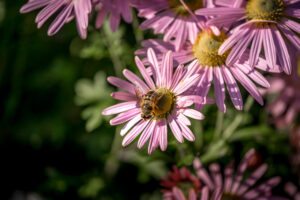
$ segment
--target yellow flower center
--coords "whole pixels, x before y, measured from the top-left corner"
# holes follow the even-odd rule
[[[229,50],[222,55],[218,55],[218,50],[221,45],[227,38],[226,34],[222,32],[219,36],[214,35],[211,31],[209,31],[203,30],[197,37],[197,39],[195,43],[192,48],[193,53],[194,57],[198,59],[199,64],[205,66],[219,66],[225,64],[226,59],[229,53]]]
[[[176,97],[173,92],[166,88],[156,88],[158,89],[148,91],[147,93],[143,95],[140,104],[141,108],[141,112],[142,118],[146,120],[149,119],[159,119],[166,118],[172,112],[176,102]]]
[[[177,15],[182,16],[186,16],[184,17],[190,16],[190,14],[186,9],[181,3],[180,0],[169,0],[170,2],[170,7]],[[185,3],[189,8],[192,12],[203,7],[203,1],[201,0],[184,0]]]
[[[280,21],[284,13],[284,8],[285,8],[284,4],[282,0],[249,0],[246,7],[247,17],[248,20],[263,20]]]

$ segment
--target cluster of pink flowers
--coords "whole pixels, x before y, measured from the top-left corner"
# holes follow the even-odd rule
[[[198,158],[195,158],[193,163],[197,176],[195,176],[188,170],[184,167],[179,170],[174,167],[174,172],[170,172],[167,178],[162,180],[161,185],[163,186],[164,200],[232,200],[243,199],[247,200],[254,199],[285,200],[283,197],[272,195],[272,189],[280,183],[280,177],[273,177],[266,181],[259,184],[256,182],[262,182],[259,181],[267,170],[267,164],[261,164],[251,171],[249,168],[249,163],[251,159],[255,154],[255,151],[252,149],[246,153],[235,171],[234,162],[230,162],[225,168],[222,174],[220,164],[214,163],[209,166],[209,171],[204,168]]]
[[[258,86],[266,88],[278,88],[271,90],[280,92],[279,98],[268,108],[274,117],[280,117],[280,121],[287,123],[292,122],[299,110],[299,82],[293,84],[291,78],[297,76],[297,64],[295,60],[300,48],[300,25],[297,20],[300,16],[300,0],[198,0],[29,0],[21,9],[22,14],[38,9],[42,9],[36,17],[36,22],[39,28],[54,14],[59,13],[50,26],[47,34],[52,35],[58,32],[65,23],[75,18],[79,35],[86,39],[89,19],[96,13],[96,27],[100,27],[108,14],[111,27],[116,32],[122,17],[127,23],[132,21],[131,7],[136,8],[138,12],[138,16],[145,19],[140,26],[141,30],[152,29],[155,34],[162,34],[164,39],[150,39],[142,42],[142,48],[136,51],[136,64],[144,80],[128,70],[122,71],[128,81],[113,77],[107,78],[111,84],[124,90],[112,94],[113,98],[124,102],[105,109],[101,114],[106,115],[120,114],[110,121],[111,125],[126,124],[121,131],[122,136],[126,135],[123,141],[123,146],[127,145],[140,135],[137,146],[141,148],[149,139],[148,153],[152,153],[158,146],[164,151],[167,147],[168,126],[178,142],[183,142],[184,138],[192,142],[195,138],[189,127],[191,123],[188,117],[200,120],[205,119],[200,111],[206,103],[213,103],[213,99],[206,98],[210,90],[214,91],[216,106],[224,113],[228,105],[225,105],[226,89],[235,108],[239,110],[243,110],[243,101],[240,89],[241,85],[260,105],[264,104],[261,92]],[[264,76],[265,72],[278,74],[268,81]],[[281,118],[283,112],[287,114]]]

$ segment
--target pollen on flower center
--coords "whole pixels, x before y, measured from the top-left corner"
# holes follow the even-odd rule
[[[192,49],[194,57],[198,59],[199,64],[205,66],[219,66],[225,64],[226,59],[229,53],[229,51],[226,52],[222,55],[218,55],[218,50],[221,45],[227,38],[226,34],[222,32],[219,36],[214,35],[211,31],[209,31],[203,30],[197,37],[197,39]]]
[[[142,100],[140,104],[141,108],[141,114],[143,119],[157,119],[166,118],[172,112],[176,102],[176,98],[173,92],[166,88],[156,88],[158,89],[148,91],[147,93],[142,96]]]
[[[186,9],[181,3],[180,0],[169,0],[170,2],[170,7],[177,15],[182,16],[190,16],[190,14]],[[194,11],[203,7],[203,1],[201,0],[184,0],[185,4],[189,7],[190,10],[194,12]]]
[[[248,20],[265,20],[280,21],[283,15],[285,6],[282,0],[249,0],[246,7],[247,17]]]

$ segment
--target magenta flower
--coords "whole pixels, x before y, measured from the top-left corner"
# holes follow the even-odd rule
[[[196,200],[196,196],[200,193],[200,180],[190,172],[187,168],[183,167],[179,169],[175,166],[174,166],[172,171],[169,172],[167,178],[161,179],[161,183],[160,184],[165,188],[162,190],[163,194],[163,199],[166,200]]]
[[[137,56],[135,59],[136,63],[146,83],[129,70],[124,70],[123,74],[129,81],[125,81],[115,77],[109,77],[108,81],[112,84],[126,91],[112,93],[112,97],[116,99],[125,101],[124,103],[120,103],[105,109],[102,113],[104,115],[109,115],[121,113],[110,121],[110,125],[116,125],[128,122],[121,130],[122,137],[127,133],[121,145],[126,146],[130,143],[142,132],[141,136],[138,141],[138,148],[141,148],[146,142],[150,138],[148,149],[149,155],[159,146],[164,151],[167,147],[167,126],[168,124],[175,137],[179,142],[183,142],[183,137],[192,142],[195,139],[193,134],[188,127],[191,123],[187,116],[196,119],[201,120],[204,118],[203,114],[189,107],[195,103],[205,104],[205,99],[195,95],[188,95],[184,93],[197,81],[199,74],[192,75],[185,72],[183,66],[179,66],[173,74],[173,60],[171,51],[166,53],[162,62],[158,63],[157,58],[153,50],[149,48],[148,53],[148,59],[151,64],[150,68],[154,77],[154,81],[150,76],[143,64]]]
[[[238,60],[246,51],[247,47],[251,44],[250,54],[248,56],[250,67],[252,67],[258,62],[258,58],[263,48],[265,57],[270,67],[273,67],[277,62],[285,73],[290,74],[292,69],[291,58],[290,54],[293,48],[300,50],[300,39],[298,35],[300,32],[300,24],[294,20],[300,17],[300,7],[299,0],[248,0],[236,0],[234,1],[221,1],[221,7],[211,8],[205,8],[197,10],[195,14],[206,16],[213,16],[214,18],[208,21],[208,24],[213,24],[217,26],[229,25],[237,22],[242,23],[232,30],[232,34],[222,45],[219,50],[220,56],[230,49],[231,49],[226,61],[226,64],[230,65]]]
[[[143,30],[148,29],[153,29],[155,34],[164,34],[164,41],[168,41],[175,40],[175,47],[176,51],[180,50],[187,39],[195,43],[195,41],[198,31],[203,28],[206,18],[204,17],[192,15],[190,13],[179,0],[133,0],[133,6],[137,8],[139,12],[139,17],[144,17],[147,19],[141,24],[140,28]],[[185,4],[187,5],[191,12],[203,7],[209,7],[213,6],[210,0],[199,1],[195,1],[185,0]]]
[[[130,23],[132,22],[132,15],[129,0],[94,0],[95,4],[96,2],[96,6],[95,8],[98,13],[96,19],[96,27],[99,28],[101,27],[108,13],[110,13],[110,26],[112,31],[116,31],[118,28],[120,23],[121,17],[127,22]]]
[[[208,187],[210,191],[214,191],[215,193],[211,199],[213,200],[222,199],[262,199],[276,200],[285,199],[285,198],[274,196],[272,195],[271,191],[274,187],[278,185],[280,181],[280,177],[274,177],[264,182],[257,186],[255,185],[265,172],[267,168],[267,164],[262,164],[247,177],[244,175],[248,166],[249,159],[252,157],[255,151],[253,150],[248,151],[242,160],[238,167],[236,172],[234,172],[233,163],[231,162],[225,169],[223,175],[221,174],[219,165],[215,163],[210,165],[209,172],[203,167],[199,159],[196,158],[194,161],[194,167],[200,180]]]
[[[58,12],[60,13],[58,15],[51,24],[48,30],[48,35],[52,36],[58,32],[62,27],[66,23],[75,18],[78,32],[81,38],[85,39],[87,36],[88,19],[88,15],[92,9],[91,0],[29,0],[20,10],[21,13],[25,13],[30,12],[37,9],[43,8],[36,17],[35,21],[37,24],[38,29],[53,15]]]
[[[213,81],[214,84],[214,90],[217,106],[222,112],[226,112],[225,97],[225,84],[231,99],[236,109],[241,110],[243,107],[242,97],[237,82],[238,81],[262,106],[263,100],[257,88],[253,82],[255,82],[264,87],[269,87],[268,81],[256,70],[250,67],[248,62],[244,57],[237,62],[227,66],[225,62],[229,52],[228,51],[222,55],[218,55],[219,48],[228,37],[222,31],[218,37],[210,31],[205,30],[198,34],[196,41],[193,43],[186,42],[183,49],[173,54],[174,59],[176,64],[185,64],[191,62],[187,67],[188,73],[192,74],[197,73],[201,74],[194,88],[195,90],[195,94],[200,95],[203,99],[207,95]],[[163,53],[168,50],[175,50],[173,43],[168,42],[164,42],[160,40],[147,40],[141,44],[146,48],[152,46],[157,53],[159,58],[162,58]],[[268,68],[265,60],[261,59],[256,67],[262,69]],[[145,56],[145,49],[141,49],[136,52],[136,55]],[[143,59],[146,64],[148,59]]]

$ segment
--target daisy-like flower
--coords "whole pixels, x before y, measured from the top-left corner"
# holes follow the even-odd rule
[[[162,190],[163,194],[163,199],[166,200],[176,200],[180,199],[184,200],[189,199],[187,200],[192,200],[196,199],[196,197],[200,192],[200,180],[190,172],[187,168],[183,167],[179,169],[175,166],[174,166],[172,171],[168,172],[168,177],[164,179],[161,179],[161,186],[165,188]]]
[[[109,115],[121,113],[110,121],[110,125],[116,125],[128,122],[121,130],[122,137],[127,133],[121,145],[126,146],[130,143],[140,134],[142,134],[138,141],[138,148],[141,148],[150,137],[148,148],[149,155],[159,146],[164,151],[167,147],[167,126],[168,124],[175,137],[179,142],[183,142],[184,138],[190,141],[195,139],[193,134],[188,127],[191,123],[187,116],[200,120],[204,118],[203,114],[189,107],[196,103],[204,104],[206,100],[196,95],[188,95],[184,93],[197,81],[199,75],[195,74],[191,76],[185,72],[183,66],[179,66],[173,74],[173,60],[171,51],[166,53],[162,62],[158,63],[157,58],[153,50],[149,48],[148,53],[148,58],[151,65],[150,67],[154,78],[154,82],[150,76],[143,64],[137,56],[135,59],[136,63],[145,81],[145,82],[129,70],[124,70],[123,74],[129,80],[127,81],[114,77],[109,77],[108,82],[126,91],[124,92],[116,92],[112,93],[112,97],[116,99],[126,101],[105,109],[102,113],[104,115]]]
[[[34,10],[42,8],[42,9],[38,14],[35,19],[38,29],[54,14],[60,12],[51,24],[48,30],[48,35],[51,36],[57,33],[62,27],[66,23],[70,21],[74,18],[76,19],[76,23],[78,32],[81,38],[85,39],[87,36],[88,19],[88,15],[92,9],[91,0],[29,0],[20,10],[21,13],[25,13],[30,12]]]
[[[206,16],[212,16],[216,17],[208,21],[208,24],[213,24],[217,26],[228,25],[238,21],[242,23],[233,29],[232,34],[222,45],[218,51],[220,55],[231,49],[226,61],[226,64],[230,65],[240,58],[245,52],[248,46],[251,44],[250,54],[248,56],[250,67],[253,67],[257,62],[259,56],[263,48],[266,59],[271,68],[277,63],[278,63],[283,71],[288,74],[290,74],[292,69],[290,50],[295,47],[299,52],[300,48],[300,39],[298,34],[300,33],[300,24],[295,20],[300,17],[300,4],[299,0],[236,0],[232,1],[221,1],[222,7],[197,9],[196,14]]]
[[[240,59],[239,61],[228,66],[225,62],[230,51],[225,52],[222,56],[218,54],[218,50],[227,38],[226,34],[221,31],[219,36],[217,36],[210,31],[204,30],[198,34],[197,38],[194,43],[185,42],[185,48],[180,51],[174,53],[174,57],[175,63],[183,64],[191,62],[187,67],[188,73],[192,74],[197,73],[201,74],[195,86],[195,94],[199,95],[204,98],[207,94],[213,81],[214,85],[216,103],[218,107],[222,112],[226,112],[225,97],[225,88],[226,86],[232,101],[236,109],[241,110],[243,107],[242,97],[237,82],[238,80],[244,88],[261,104],[263,104],[263,100],[258,90],[253,81],[264,87],[269,87],[268,81],[256,70],[251,68],[245,58]],[[149,40],[142,43],[144,47],[152,46],[158,54],[158,58],[162,58],[162,54],[167,50],[172,50],[175,48],[173,44],[161,41],[162,40]],[[255,67],[265,69],[268,67],[266,63],[263,59],[260,59],[260,63]],[[136,52],[136,55],[145,56],[145,49],[141,49]],[[143,61],[147,63],[147,59]]]
[[[266,199],[273,200],[286,199],[281,197],[275,196],[272,195],[271,191],[274,187],[278,185],[280,181],[280,177],[274,177],[259,185],[255,186],[256,182],[260,179],[267,169],[267,165],[263,164],[254,171],[247,177],[244,175],[248,166],[249,159],[252,157],[255,151],[253,150],[248,151],[238,166],[236,173],[234,169],[232,161],[225,169],[223,175],[220,171],[220,166],[215,163],[210,165],[209,172],[203,167],[199,159],[196,158],[194,161],[194,167],[200,180],[208,187],[210,191],[214,191],[219,190],[216,195],[211,199],[234,200],[238,200],[243,199],[247,200],[254,199]]]
[[[120,23],[121,17],[128,23],[132,23],[132,15],[129,0],[93,0],[96,4],[95,8],[98,13],[96,19],[96,27],[99,28],[101,27],[108,13],[110,13],[110,26],[112,31],[116,31],[118,28]]]
[[[271,87],[265,91],[269,94],[274,94],[276,95],[275,99],[267,104],[267,110],[271,115],[271,122],[275,124],[278,128],[283,127],[290,126],[297,117],[299,113],[300,109],[300,76],[298,76],[295,69],[293,73],[294,76],[281,75],[271,77],[269,80]]]
[[[213,5],[211,0],[186,0],[184,1],[189,10],[182,4],[180,0],[131,0],[135,3],[132,4],[138,9],[140,17],[144,17],[147,19],[141,24],[140,28],[143,30],[148,29],[153,29],[155,34],[164,34],[164,41],[171,41],[173,38],[175,41],[175,47],[176,51],[182,48],[185,41],[188,40],[195,42],[196,36],[200,28],[202,29],[203,25],[207,18],[199,16],[197,17],[191,13],[200,8],[207,7],[212,7]]]

